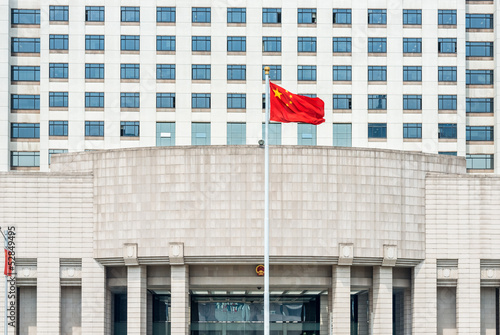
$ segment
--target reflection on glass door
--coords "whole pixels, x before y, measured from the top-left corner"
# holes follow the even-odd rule
[[[351,294],[351,335],[369,335],[369,296],[368,291],[364,290]]]

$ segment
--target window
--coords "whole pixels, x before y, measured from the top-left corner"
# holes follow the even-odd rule
[[[227,108],[230,109],[246,109],[246,94],[240,94],[228,93],[227,96]]]
[[[68,107],[68,92],[49,92],[49,107]]]
[[[406,110],[422,110],[422,96],[420,95],[403,95],[403,109]]]
[[[368,9],[368,24],[378,24],[385,25],[386,23],[387,18],[386,9]]]
[[[466,42],[466,56],[469,57],[493,57],[494,53],[493,52],[493,42]]]
[[[210,145],[211,141],[211,134],[210,123],[192,123],[192,131],[191,144],[194,145]]]
[[[315,24],[316,22],[316,9],[310,8],[299,8],[298,11],[298,24]]]
[[[268,139],[269,145],[281,145],[281,123],[269,123],[268,126]],[[262,139],[265,140],[265,123],[263,123],[262,126]]]
[[[40,165],[40,154],[41,153],[37,152],[12,151],[11,154],[11,167],[39,167]]]
[[[11,38],[11,52],[14,53],[40,53],[40,39],[38,38]]]
[[[33,25],[39,25],[40,23],[40,10],[38,9],[12,9],[11,12],[11,24]]]
[[[421,25],[422,23],[422,12],[419,8],[417,11],[416,9],[412,10],[408,9],[404,9],[403,12],[403,24],[406,25]]]
[[[176,72],[175,71],[176,69],[175,64],[157,64],[156,69],[156,79],[159,80],[175,80],[176,76]]]
[[[296,68],[298,68],[298,80],[301,81],[316,81],[316,66],[304,66],[300,65]]]
[[[387,73],[387,71],[386,66],[369,66],[368,69],[368,81],[386,81]]]
[[[121,7],[121,22],[140,22],[140,7]]]
[[[68,77],[68,64],[66,63],[50,63],[49,66],[49,78],[67,79]]]
[[[352,79],[352,67],[350,66],[333,66],[333,81],[351,81]]]
[[[316,145],[316,125],[310,124],[299,123],[297,126],[298,134],[298,145]]]
[[[352,145],[352,125],[349,123],[334,123],[333,126],[333,146],[347,147],[351,147]]]
[[[22,95],[12,94],[11,97],[11,109],[14,110],[39,110],[40,108],[40,96],[38,95]]]
[[[139,108],[140,106],[140,94],[138,93],[121,93],[120,98],[120,107],[123,108]]]
[[[242,145],[246,144],[246,124],[244,123],[227,123],[227,145]]]
[[[246,23],[246,8],[228,8],[227,11],[227,22],[230,23]]]
[[[493,85],[494,76],[493,75],[493,70],[466,70],[466,84],[469,85]]]
[[[139,79],[140,77],[140,65],[138,64],[121,64],[121,68],[120,77],[122,79]]]
[[[227,80],[246,80],[246,66],[244,65],[227,65]]]
[[[68,35],[50,35],[49,38],[49,49],[52,50],[68,50]]]
[[[49,154],[48,161],[49,166],[51,163],[51,158],[53,154],[61,154],[66,153],[69,151],[66,149],[49,149],[48,154]]]
[[[120,124],[120,136],[123,137],[139,137],[140,133],[139,132],[139,128],[140,122],[136,121],[121,121]]]
[[[438,154],[443,155],[453,156],[457,156],[457,152],[452,152],[449,151],[445,152],[438,152]]]
[[[40,81],[40,67],[38,66],[11,66],[11,80],[14,81]]]
[[[88,79],[104,79],[104,64],[85,64],[85,78]]]
[[[422,124],[420,123],[404,123],[403,126],[403,138],[414,139],[421,139],[422,137]]]
[[[210,109],[211,107],[211,95],[208,93],[193,93],[192,96],[192,108],[195,109]]]
[[[441,25],[456,25],[457,23],[457,11],[455,10],[439,10],[438,13],[438,24]]]
[[[156,96],[156,108],[175,108],[175,93],[157,93]]]
[[[334,8],[333,11],[333,24],[351,24],[351,9],[340,9]]]
[[[422,42],[421,38],[403,38],[403,52],[406,53],[421,53],[422,51]]]
[[[156,50],[159,51],[175,51],[176,49],[176,37],[174,36],[157,36],[156,43]]]
[[[466,140],[469,141],[493,141],[494,137],[493,126],[466,126]]]
[[[281,52],[281,37],[263,37],[263,52]]]
[[[168,22],[172,23],[176,22],[176,8],[174,7],[157,7],[157,22]]]
[[[466,112],[469,113],[493,113],[494,111],[494,102],[493,98],[467,98],[466,101]]]
[[[438,67],[438,81],[441,82],[456,82],[457,80],[457,69],[458,68],[450,66],[444,67],[439,66],[441,67]]]
[[[493,29],[493,14],[466,14],[466,28],[469,29]]]
[[[246,50],[246,37],[242,37],[228,36],[227,39],[227,51],[230,52],[245,52]]]
[[[211,65],[192,65],[192,80],[210,80],[211,78]]]
[[[311,52],[315,53],[316,51],[316,37],[298,37],[298,52]]]
[[[368,38],[368,52],[371,53],[386,53],[386,46],[387,42],[386,38]]]
[[[368,110],[386,110],[387,108],[387,95],[368,95]]]
[[[476,169],[483,170],[493,170],[494,168],[494,155],[490,154],[469,154],[471,155],[466,155],[466,168],[472,170]]]
[[[49,136],[68,136],[68,121],[49,121]]]
[[[86,6],[85,9],[85,18],[86,22],[104,22],[104,15],[105,11],[104,6]]]
[[[209,36],[193,36],[192,39],[192,51],[211,51],[211,37]]]
[[[104,50],[104,35],[86,35],[85,38],[85,49],[88,50]]]
[[[457,125],[455,124],[441,124],[441,122],[438,126],[439,129],[438,134],[438,138],[447,139],[456,139],[457,137]]]
[[[40,124],[38,123],[11,123],[11,138],[14,139],[18,138],[33,139],[39,139],[40,137]]]
[[[270,80],[275,81],[280,81],[281,79],[281,65],[268,65],[270,69],[269,74],[269,76]],[[265,66],[263,66],[262,69],[262,80],[265,80]]]
[[[438,110],[457,110],[457,96],[455,95],[439,95],[438,98]]]
[[[195,23],[210,23],[211,21],[211,8],[205,8],[193,7],[192,10],[192,22]]]
[[[85,121],[85,136],[92,137],[103,137],[104,135],[104,121]]]
[[[352,108],[352,95],[350,94],[337,94],[333,95],[333,109],[336,110],[351,110]]]
[[[173,122],[158,122],[156,125],[156,145],[159,146],[175,146],[175,123]]]
[[[422,80],[422,67],[420,66],[404,66],[403,69],[403,81],[408,81],[421,82]]]
[[[263,8],[263,13],[262,22],[266,24],[276,24],[281,23],[281,8]]]
[[[457,40],[454,38],[439,38],[438,41],[438,52],[441,53],[456,53],[457,51]]]
[[[387,124],[385,123],[369,123],[368,126],[368,138],[387,138]]]
[[[333,40],[333,53],[351,53],[351,38],[349,37],[334,37]]]
[[[52,21],[68,21],[69,11],[69,10],[68,6],[50,6],[49,9],[49,20]]]
[[[121,38],[121,50],[124,51],[136,51],[140,50],[140,36],[132,35],[122,35]]]
[[[104,93],[102,92],[86,92],[85,95],[85,107],[88,108],[104,108]]]

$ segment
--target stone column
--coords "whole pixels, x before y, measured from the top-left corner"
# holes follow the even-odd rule
[[[147,328],[147,321],[146,317],[147,311],[147,270],[146,266],[128,266],[127,269],[127,334],[130,335],[135,334],[139,335],[146,334]]]
[[[393,330],[393,314],[392,305],[393,307],[392,267],[376,266],[373,269],[373,327],[373,331],[372,335],[383,335],[392,334]]]
[[[60,272],[59,257],[50,257],[50,252],[47,257],[42,257],[37,259],[37,314],[37,334],[60,334],[60,300],[61,296],[60,283]]]
[[[481,305],[480,262],[476,259],[463,257],[458,263],[458,276],[456,296],[457,316],[457,334],[460,335],[481,334]]]
[[[82,315],[81,324],[82,334],[87,334],[104,335],[107,325],[106,321],[109,316],[106,307],[107,302],[106,295],[106,279],[105,268],[90,257],[84,257],[82,261]]]
[[[417,265],[413,270],[412,275],[412,335],[425,335],[436,334],[437,326],[437,268],[436,259],[429,259]]]
[[[406,288],[404,291],[404,335],[412,335],[412,301],[411,288]]]
[[[351,330],[350,329],[351,325],[350,318],[350,302],[351,280],[351,266],[333,266],[332,271],[332,334],[345,335],[349,335]]]
[[[329,302],[328,300],[329,296],[321,295],[320,298],[320,335],[329,335]],[[330,290],[329,294],[332,291]]]
[[[189,269],[188,265],[171,265],[171,311],[172,309],[171,318],[171,335],[189,335],[189,317],[190,313],[189,308]]]

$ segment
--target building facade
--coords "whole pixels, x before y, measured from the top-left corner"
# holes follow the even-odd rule
[[[263,332],[263,279],[255,270],[263,261],[263,233],[264,195],[263,150],[257,146],[187,146],[183,147],[123,149],[53,156],[52,172],[0,172],[0,227],[14,227],[16,286],[14,321],[19,333],[9,326],[9,334],[100,334],[251,335]],[[500,273],[498,217],[500,180],[496,175],[467,174],[465,158],[387,150],[321,147],[276,146],[271,148],[270,249],[271,334],[296,335],[350,334],[354,335],[419,334],[496,334],[498,330]],[[3,302],[0,306],[0,322],[3,318]]]
[[[497,149],[494,130],[498,122],[495,111],[496,86],[496,2],[484,0],[390,1],[382,0],[294,1],[151,1],[87,1],[80,3],[65,1],[20,0],[3,2],[0,9],[1,40],[0,71],[0,171],[34,169],[48,172],[51,153],[147,146],[255,144],[262,138],[263,106],[263,66],[270,66],[272,80],[294,93],[316,95],[324,100],[326,122],[318,127],[302,124],[272,124],[272,144],[369,147],[466,156],[469,172],[494,172]]]

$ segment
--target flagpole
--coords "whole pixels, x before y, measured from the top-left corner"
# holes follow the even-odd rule
[[[270,335],[269,299],[269,274],[270,270],[269,259],[269,145],[268,141],[269,137],[270,102],[270,92],[269,75],[270,67],[267,66],[264,68],[265,72],[265,135],[264,141],[265,151],[265,207],[264,230],[264,297],[264,335]]]

